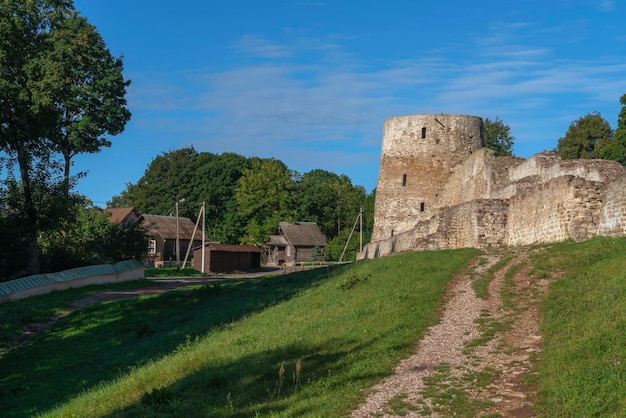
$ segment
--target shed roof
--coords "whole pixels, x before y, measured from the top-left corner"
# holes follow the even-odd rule
[[[253,245],[224,244],[211,242],[212,243],[206,243],[204,247],[208,247],[211,251],[232,252],[237,252],[241,253],[248,252],[260,253],[261,251],[259,248]],[[200,246],[193,249],[196,250],[202,247]]]
[[[315,222],[297,222],[293,223],[285,222],[279,222],[279,232],[282,232],[293,246],[314,246],[325,247],[328,243]]]
[[[176,239],[176,216],[168,216],[143,214],[139,219],[139,220],[146,229],[149,235],[159,235],[165,239]],[[178,221],[179,239],[191,240],[195,224],[188,218],[179,216]],[[201,231],[197,230],[194,240],[198,240],[202,239]]]

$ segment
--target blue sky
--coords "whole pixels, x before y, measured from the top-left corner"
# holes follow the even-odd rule
[[[376,184],[384,119],[395,116],[428,113],[468,114],[502,120],[512,128],[515,155],[525,157],[554,147],[573,120],[597,110],[614,128],[620,108],[619,99],[626,91],[626,2],[611,0],[428,1],[352,0],[315,1],[301,0],[183,0],[177,1],[75,0],[75,5],[99,30],[114,55],[124,55],[125,74],[132,82],[126,98],[133,117],[122,134],[112,138],[113,146],[99,153],[76,157],[74,171],[89,171],[76,189],[100,206],[125,189],[127,183],[136,183],[156,155],[189,146],[211,153],[233,152],[248,156],[274,157],[301,173],[318,168],[349,176],[353,183],[371,191]]]

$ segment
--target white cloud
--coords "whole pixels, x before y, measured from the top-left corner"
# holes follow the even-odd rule
[[[291,56],[289,49],[287,47],[273,43],[256,35],[249,34],[242,37],[236,45],[236,49],[243,53],[246,53],[256,57],[265,58],[283,58]]]
[[[500,116],[510,127],[518,145],[516,151],[525,156],[555,146],[558,138],[575,117],[597,110],[612,123],[613,115],[607,109],[617,109],[619,96],[626,92],[625,65],[619,57],[599,57],[591,55],[586,59],[559,59],[550,47],[538,47],[515,36],[515,31],[528,28],[528,24],[520,23],[497,26],[509,30],[472,43],[468,41],[463,52],[444,55],[426,51],[420,59],[402,58],[382,66],[359,60],[345,53],[339,44],[323,39],[296,39],[287,44],[268,41],[255,36],[246,36],[237,45],[238,50],[265,59],[221,71],[197,69],[177,76],[187,80],[187,88],[170,87],[160,79],[136,83],[135,101],[168,117],[152,125],[161,130],[185,131],[185,145],[192,141],[196,149],[215,152],[232,151],[246,155],[273,156],[302,171],[316,167],[338,172],[349,165],[354,169],[359,164],[377,164],[383,120],[396,115],[419,113],[467,113],[485,117]]]
[[[598,2],[598,6],[601,11],[606,12],[610,12],[614,10],[615,8],[615,0],[601,0],[599,1]]]

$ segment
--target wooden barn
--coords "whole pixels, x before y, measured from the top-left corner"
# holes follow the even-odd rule
[[[249,245],[240,245],[213,243],[206,243],[204,247],[205,260],[204,267],[204,273],[226,273],[236,271],[247,271],[260,268],[261,260],[261,250],[255,246]],[[202,253],[203,249],[201,245],[194,248],[193,268],[202,272]]]
[[[284,264],[289,265],[294,265],[298,263],[321,261],[325,259],[325,249],[327,242],[316,223],[312,222],[297,222],[293,223],[285,222],[280,222],[275,235],[271,235],[266,245],[267,249],[267,264],[276,266]]]
[[[179,259],[182,264],[188,248],[201,245],[202,241],[201,230],[196,231],[196,235],[192,238],[195,225],[189,218],[183,217],[178,217],[178,229],[177,226],[177,218],[173,216],[150,215],[144,214],[138,220],[146,231],[149,238],[149,244],[148,263],[157,267],[176,266],[176,248],[177,228],[180,245],[180,254]]]

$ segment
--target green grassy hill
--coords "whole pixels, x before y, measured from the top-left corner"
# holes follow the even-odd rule
[[[157,417],[346,416],[364,397],[367,389],[391,373],[399,360],[410,353],[426,328],[437,321],[448,281],[480,255],[478,250],[464,249],[413,253],[288,275],[222,282],[150,296],[105,302],[77,310],[0,357],[0,416],[23,417]],[[618,416],[626,414],[626,282],[626,240],[599,238],[587,242],[555,244],[532,258],[534,275],[554,279],[541,309],[545,349],[530,384],[538,390],[537,414],[541,416]],[[87,295],[113,288],[109,286],[71,290],[0,305],[0,343],[13,339],[23,324],[45,320]],[[147,286],[147,280],[121,285],[125,287]]]

